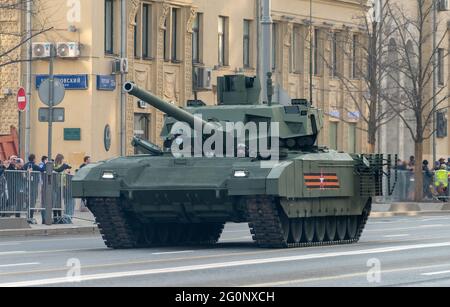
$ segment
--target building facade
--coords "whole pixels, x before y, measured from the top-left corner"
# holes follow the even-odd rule
[[[200,0],[154,1],[126,0],[126,11],[121,0],[48,0],[36,2],[39,8],[33,17],[35,28],[44,25],[52,29],[34,38],[33,42],[51,43],[74,42],[80,45],[80,55],[73,58],[55,58],[54,70],[67,89],[64,100],[58,107],[65,109],[65,123],[54,123],[53,153],[63,153],[72,164],[79,163],[84,154],[99,160],[134,152],[130,144],[133,135],[139,135],[160,144],[159,133],[165,116],[151,107],[121,93],[121,80],[130,80],[179,106],[185,106],[187,100],[197,97],[208,104],[216,104],[216,77],[228,74],[257,75],[260,58],[259,46],[260,0]],[[367,139],[360,111],[348,96],[347,90],[336,77],[338,72],[354,80],[357,87],[362,87],[354,68],[361,59],[355,41],[361,39],[361,30],[354,17],[361,14],[360,0],[313,0],[311,27],[309,0],[278,0],[272,2],[273,36],[273,69],[275,82],[279,85],[278,95],[288,94],[291,98],[312,98],[313,104],[324,110],[326,115],[324,131],[320,135],[319,144],[351,152],[365,152]],[[47,59],[33,60],[33,81],[31,101],[31,152],[41,155],[47,152],[47,124],[39,121],[39,109],[44,107],[38,96],[38,85],[48,77],[49,63]],[[212,90],[193,91],[193,70],[197,67],[212,68]],[[113,74],[112,61],[126,57],[127,73]],[[17,126],[17,111],[12,116],[2,110],[2,133],[6,133],[3,122],[4,117]],[[22,69],[16,69],[18,83],[23,83],[26,72]],[[313,95],[310,97],[310,68],[313,73],[312,81]]]

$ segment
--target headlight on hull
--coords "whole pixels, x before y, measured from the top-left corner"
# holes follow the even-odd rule
[[[235,170],[233,173],[233,177],[236,178],[247,178],[249,176],[249,172],[245,170]]]
[[[116,176],[114,172],[110,171],[104,171],[102,175],[102,179],[108,180],[112,180],[116,178]]]

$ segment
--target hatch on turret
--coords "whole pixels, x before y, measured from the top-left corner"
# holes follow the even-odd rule
[[[229,75],[222,77],[218,77],[217,83],[218,95],[218,105],[251,105],[258,104],[261,91],[261,86],[260,81],[258,77],[249,77],[242,75]]]

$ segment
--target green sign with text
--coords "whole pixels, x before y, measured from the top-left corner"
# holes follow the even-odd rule
[[[64,140],[67,141],[80,141],[81,139],[81,129],[79,128],[65,128],[64,131]]]

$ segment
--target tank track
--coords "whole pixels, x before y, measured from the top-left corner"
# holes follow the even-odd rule
[[[114,198],[97,198],[93,199],[89,199],[87,206],[94,215],[96,219],[100,232],[107,247],[115,249],[129,249],[138,247],[138,234],[132,227],[129,220],[119,205],[119,200]]]
[[[144,231],[146,231],[146,225],[122,208],[120,199],[114,198],[94,198],[88,200],[88,207],[94,215],[103,239],[107,247],[114,249],[122,249],[143,248],[167,246],[194,245],[213,245],[217,243],[224,229],[225,223],[167,224],[163,225],[168,227],[170,232],[174,232],[176,227],[182,227],[178,231],[181,239],[174,242],[162,242],[159,240],[146,241]],[[181,235],[188,232],[191,235],[183,239]],[[155,224],[155,230],[163,224]],[[153,237],[158,237],[156,232]]]
[[[248,214],[250,222],[249,224],[250,230],[253,235],[253,239],[260,247],[271,248],[289,248],[308,247],[350,244],[358,242],[361,236],[371,212],[371,202],[369,202],[364,209],[362,214],[358,218],[358,222],[356,234],[353,238],[345,240],[339,240],[315,242],[310,242],[290,243],[286,241],[279,214],[280,214],[279,210],[281,210],[276,200],[270,197],[260,196],[262,197],[250,198],[247,201]]]

